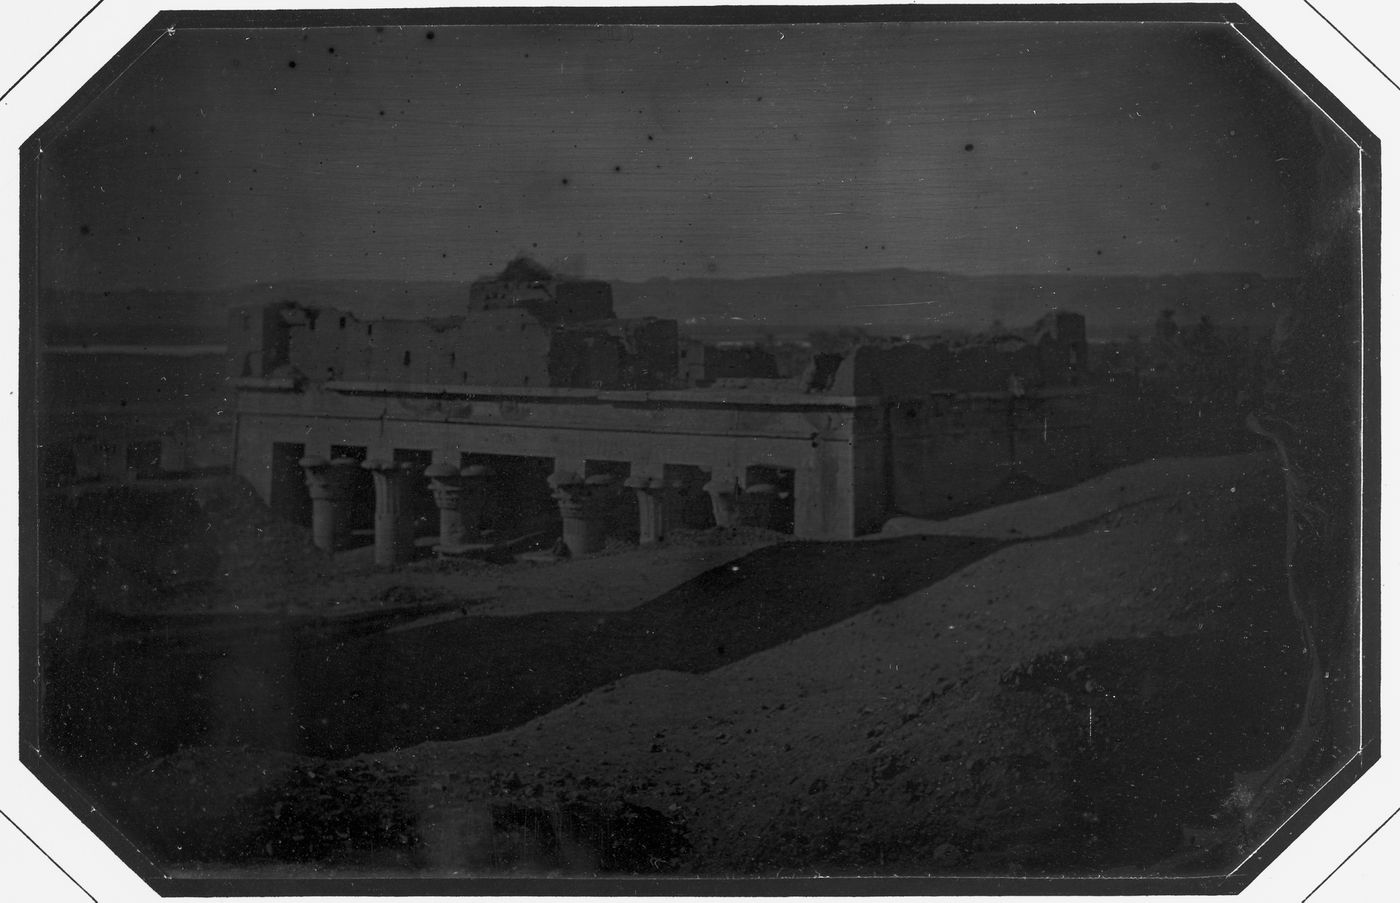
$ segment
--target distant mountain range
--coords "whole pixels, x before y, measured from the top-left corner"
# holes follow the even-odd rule
[[[1028,325],[1053,308],[1082,312],[1095,339],[1148,335],[1161,309],[1174,309],[1179,324],[1190,325],[1206,314],[1219,325],[1267,330],[1297,291],[1297,279],[1244,273],[1137,276],[1031,275],[967,276],[940,272],[892,269],[875,271],[816,273],[743,279],[654,279],[639,283],[613,282],[616,309],[621,317],[653,316],[680,320],[683,331],[710,338],[794,337],[813,331],[855,326],[877,335],[925,334],[948,330],[982,330],[998,319],[1010,327]],[[40,340],[50,345],[191,345],[223,342],[228,307],[287,300],[313,306],[345,308],[365,318],[420,318],[458,315],[466,308],[467,283],[347,281],[296,281],[211,290],[133,290],[106,292],[52,292],[42,302],[37,322]]]
[[[738,280],[706,279],[656,280],[614,284],[617,310],[624,316],[650,315],[677,319],[694,332],[750,334],[800,332],[837,326],[857,326],[879,335],[925,334],[947,330],[983,330],[997,320],[1011,327],[1029,325],[1052,309],[1084,313],[1091,336],[1102,339],[1137,334],[1146,338],[1162,309],[1174,309],[1179,324],[1195,323],[1203,313],[1220,325],[1240,325],[1268,329],[1296,290],[1297,280],[1236,273],[1142,277],[1057,275],[966,276],[940,272],[892,269],[849,273],[817,273]]]

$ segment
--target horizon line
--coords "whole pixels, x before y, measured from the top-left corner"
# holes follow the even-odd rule
[[[903,266],[842,270],[804,270],[779,274],[740,276],[708,275],[682,276],[652,276],[641,279],[610,278],[580,274],[555,274],[555,282],[586,281],[639,285],[655,282],[734,282],[818,276],[842,276],[896,272],[937,275],[968,279],[999,279],[1012,278],[1035,279],[1063,278],[1164,280],[1206,276],[1251,276],[1266,279],[1299,279],[1300,273],[1269,273],[1246,269],[1201,270],[1147,273],[1017,272],[993,273],[970,273],[937,269],[919,269]],[[192,286],[165,286],[129,285],[115,288],[97,289],[68,286],[47,286],[40,289],[41,294],[63,292],[89,294],[132,292],[224,292],[253,288],[274,288],[280,285],[303,283],[339,284],[382,284],[464,286],[499,278],[495,273],[466,279],[371,277],[364,278],[299,276],[275,280]]]

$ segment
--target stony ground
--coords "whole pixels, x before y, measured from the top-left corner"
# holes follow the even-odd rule
[[[681,537],[666,546],[543,565],[416,565],[392,574],[307,578],[319,598],[458,601],[457,608],[358,635],[280,640],[278,662],[253,655],[232,686],[247,694],[251,672],[291,675],[296,686],[280,715],[248,702],[264,733],[207,731],[198,743],[151,752],[118,776],[113,814],[167,861],[248,871],[299,862],[450,874],[1049,874],[1150,873],[1164,862],[1218,865],[1237,853],[1249,775],[1276,757],[1296,722],[1305,665],[1283,587],[1282,478],[1266,455],[1149,461],[1075,488],[938,523],[892,521],[884,535],[849,543],[776,543],[771,535]]]
[[[552,562],[509,557],[438,560],[429,553],[434,537],[419,539],[418,560],[393,570],[375,567],[370,537],[360,537],[360,546],[331,556],[313,547],[307,531],[280,521],[263,507],[245,484],[225,478],[126,485],[53,499],[41,585],[49,618],[82,582],[85,594],[99,600],[105,611],[197,622],[209,615],[266,614],[333,617],[398,608],[433,608],[445,603],[482,615],[574,610],[616,610],[632,607],[729,560],[786,538],[779,534],[750,528],[677,532],[663,545],[640,549],[633,543],[613,539],[603,552],[569,562],[565,580]]]
[[[515,730],[468,742],[430,744],[383,758],[420,774],[419,803],[426,811],[466,812],[502,798],[546,801],[590,786],[592,799],[621,798],[675,816],[689,831],[688,867],[703,872],[923,871],[1061,867],[1099,859],[1095,845],[1109,846],[1103,866],[1144,866],[1180,845],[1184,817],[1206,826],[1231,793],[1232,770],[1260,766],[1291,723],[1300,655],[1291,643],[1278,576],[1282,533],[1268,503],[1270,474],[1251,459],[1149,465],[1090,486],[1057,504],[1040,500],[932,528],[941,534],[1042,537],[996,548],[945,579],[706,673],[659,669],[625,677]]]

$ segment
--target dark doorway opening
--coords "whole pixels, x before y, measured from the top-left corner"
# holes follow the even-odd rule
[[[606,476],[612,478],[612,482],[600,488],[603,498],[606,534],[636,542],[639,532],[639,510],[635,492],[625,487],[624,483],[631,473],[631,462],[602,460],[585,460],[585,478]]]
[[[795,473],[792,469],[767,466],[749,466],[746,472],[746,495],[757,495],[761,487],[767,487],[766,510],[760,513],[758,506],[750,505],[751,516],[756,526],[791,535],[794,531],[795,509],[794,495]]]
[[[547,479],[554,470],[553,458],[472,453],[462,453],[461,467],[480,465],[488,467],[492,471],[481,527],[505,535],[518,535],[554,527],[559,512]]]
[[[414,524],[414,536],[436,535],[438,531],[438,513],[429,482],[423,473],[432,463],[432,450],[410,449],[394,449],[393,454],[394,463],[411,465],[415,471],[409,475],[409,504]]]
[[[298,443],[274,443],[272,449],[269,500],[271,509],[279,517],[289,522],[302,526],[311,526],[311,503],[309,491],[305,482],[305,474],[300,462],[305,455],[305,445]]]
[[[675,526],[693,529],[706,529],[716,526],[710,495],[704,491],[704,487],[709,481],[709,473],[696,466],[666,464],[664,470],[664,479],[670,485],[675,486],[675,500],[676,510],[672,522]]]

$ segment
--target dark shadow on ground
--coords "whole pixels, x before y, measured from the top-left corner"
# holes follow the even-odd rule
[[[634,609],[621,612],[557,612],[514,617],[471,617],[398,632],[333,637],[290,628],[200,643],[160,640],[94,645],[51,659],[46,686],[47,753],[110,762],[164,754],[190,744],[241,744],[332,757],[484,735],[517,726],[628,675],[661,669],[705,673],[915,592],[1010,544],[1006,541],[963,537],[915,536],[858,543],[794,542],[767,547],[705,573]],[[568,564],[561,564],[558,579],[568,581]]]
[[[702,674],[905,596],[938,581],[1007,545],[1005,541],[952,537],[913,537],[864,543],[795,542],[768,547],[706,573],[634,609],[618,613],[590,612],[547,613],[511,618],[467,618],[425,629],[299,647],[293,662],[299,719],[304,728],[302,752],[334,757],[419,743],[491,734],[524,723],[622,677],[662,669]],[[560,580],[567,580],[567,565],[560,567]]]

